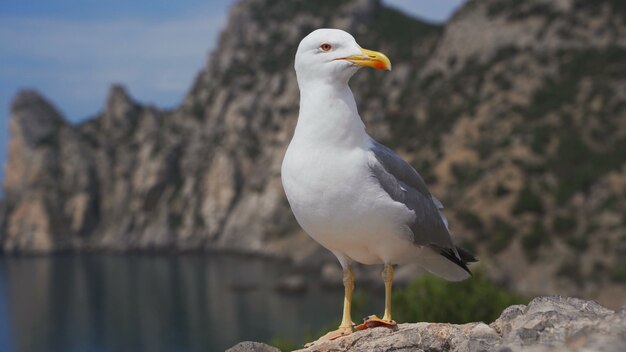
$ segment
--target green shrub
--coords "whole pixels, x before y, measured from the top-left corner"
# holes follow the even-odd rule
[[[582,136],[574,134],[566,134],[561,137],[556,156],[548,163],[555,174],[559,179],[559,184],[556,194],[556,199],[559,204],[563,204],[574,194],[580,191],[584,192],[588,191],[597,180],[601,176],[612,170],[619,169],[625,160],[623,151],[626,147],[626,140],[622,139],[615,142],[608,149],[601,151],[596,151],[592,149],[583,141]]]
[[[496,186],[495,193],[496,197],[500,198],[510,194],[510,189],[502,184],[500,183]]]
[[[543,125],[534,128],[532,132],[532,140],[530,146],[533,152],[539,154],[543,154],[554,132],[554,127],[547,125]]]
[[[492,221],[492,229],[489,243],[487,248],[493,253],[497,253],[506,248],[507,248],[510,243],[516,232],[516,228],[505,221],[502,218],[495,216]]]
[[[514,304],[526,304],[530,300],[512,292],[496,286],[481,273],[476,273],[473,277],[459,283],[449,282],[430,275],[421,277],[405,288],[397,289],[393,296],[393,309],[394,319],[398,322],[418,322],[422,321],[431,322],[462,323],[477,321],[492,322],[498,317],[504,308]]]
[[[553,231],[558,234],[562,235],[570,233],[575,230],[577,226],[577,222],[575,218],[570,216],[562,216],[556,215],[553,221]]]
[[[462,162],[458,163],[451,164],[450,170],[452,174],[455,178],[457,182],[458,186],[462,188],[470,185],[476,182],[480,177],[483,171],[480,167],[471,164],[466,162]]]
[[[284,352],[293,351],[299,349],[303,347],[303,343],[298,343],[294,340],[289,338],[283,337],[275,337],[268,343],[271,345],[275,347]]]
[[[201,120],[204,118],[205,110],[205,106],[197,102],[194,102],[194,103],[191,110],[192,117],[193,115],[197,120]]]
[[[557,273],[558,276],[566,278],[580,286],[584,283],[584,279],[581,270],[581,266],[579,262],[573,260],[569,260],[561,264]]]
[[[390,8],[382,7],[376,14],[373,20],[369,25],[372,32],[378,36],[378,41],[383,41],[387,38],[394,38],[400,43],[407,43],[408,45],[398,47],[394,53],[396,57],[402,57],[407,58],[413,56],[413,46],[409,43],[418,43],[426,37],[434,34],[440,31],[440,26],[430,24],[421,21],[417,21],[413,18],[404,14],[400,11]]]
[[[183,222],[183,218],[181,214],[177,213],[172,213],[168,215],[168,221],[172,229],[178,229],[182,226]]]
[[[472,230],[476,232],[480,232],[484,230],[484,226],[482,221],[479,216],[471,211],[467,210],[461,210],[456,213],[458,218],[463,224],[467,229]]]
[[[529,185],[527,184],[520,192],[516,201],[511,210],[513,215],[519,215],[526,212],[541,214],[544,210],[542,202],[540,198],[531,190]]]
[[[537,220],[533,225],[530,231],[522,237],[522,246],[526,254],[528,259],[532,260],[536,259],[539,248],[545,245],[550,243],[550,239],[548,235],[542,225],[541,221]]]
[[[581,252],[585,251],[588,247],[588,241],[587,236],[583,235],[576,235],[578,236],[573,236],[569,238],[568,237],[567,243],[568,245],[579,252]]]
[[[462,248],[471,253],[477,253],[478,251],[478,249],[475,241],[467,239],[464,239],[460,241],[458,245]]]
[[[546,83],[534,93],[532,100],[525,112],[526,116],[531,119],[540,119],[550,112],[555,110],[568,103],[573,101],[578,91],[578,77],[572,78],[568,78],[566,79],[556,80],[552,79],[548,79]]]
[[[613,270],[611,276],[612,281],[617,282],[626,283],[626,264],[621,264],[617,265]]]

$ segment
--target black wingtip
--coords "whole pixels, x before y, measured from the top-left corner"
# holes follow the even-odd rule
[[[478,260],[473,254],[466,250],[460,247],[456,246],[457,251],[462,261],[466,263],[470,263],[477,262]]]
[[[460,247],[456,246],[455,245],[458,256],[455,253],[451,248],[444,248],[438,247],[437,249],[440,254],[463,269],[469,274],[472,275],[472,274],[466,263],[476,262],[478,261],[476,257],[466,250]]]

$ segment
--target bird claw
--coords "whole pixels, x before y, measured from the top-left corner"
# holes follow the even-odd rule
[[[381,326],[394,329],[397,325],[396,321],[390,320],[384,320],[379,318],[375,315],[373,315],[366,318],[365,318],[363,323],[355,327],[356,330],[365,330],[367,329]]]

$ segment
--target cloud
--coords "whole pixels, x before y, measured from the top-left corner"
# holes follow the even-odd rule
[[[162,21],[150,20],[93,20],[89,21],[41,18],[3,18],[0,30],[0,54],[4,63],[0,66],[0,84],[14,86],[15,90],[25,86],[34,86],[42,90],[60,105],[68,108],[72,119],[82,118],[87,111],[82,110],[90,103],[104,99],[93,91],[105,91],[111,82],[121,82],[129,86],[131,93],[143,99],[159,104],[172,105],[178,101],[191,84],[195,75],[202,67],[225,19],[225,13],[213,16],[196,15]],[[90,109],[96,109],[97,105],[93,104]]]

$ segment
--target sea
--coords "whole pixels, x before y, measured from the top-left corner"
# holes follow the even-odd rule
[[[278,290],[279,283],[294,271],[289,263],[245,256],[204,253],[172,254],[93,254],[86,253],[45,256],[0,256],[0,351],[34,352],[69,351],[73,352],[158,351],[222,351],[241,341],[273,342],[276,338],[299,342],[340,320],[343,291],[340,286],[330,289],[321,285],[315,271],[302,274],[308,285],[296,292]]]

